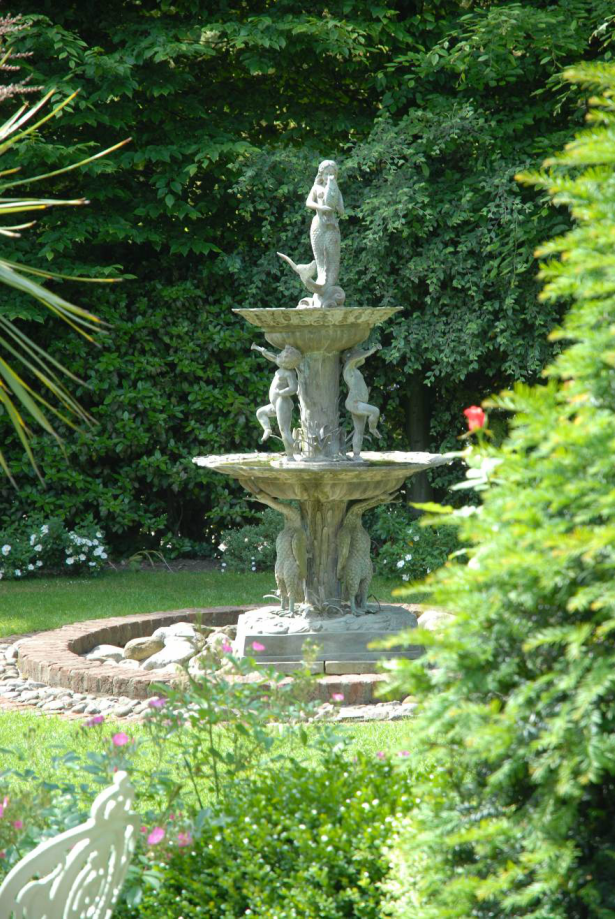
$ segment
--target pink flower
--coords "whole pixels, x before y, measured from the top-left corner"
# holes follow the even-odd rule
[[[481,428],[485,425],[486,417],[485,412],[479,406],[470,406],[464,410],[463,414],[466,416],[468,427],[470,432]]]
[[[147,837],[147,843],[150,845],[154,845],[160,842],[164,838],[165,834],[165,830],[161,827],[154,827]]]
[[[261,652],[266,650],[265,646],[259,642],[255,641],[252,643],[252,647],[254,651]]]
[[[148,831],[146,826],[142,826],[140,829],[140,832],[143,834],[147,833]]]
[[[399,752],[399,756],[402,757],[409,757],[410,755],[410,751],[406,750],[403,750]]]
[[[105,720],[104,715],[100,714],[99,715],[95,715],[85,721],[84,726],[87,727],[92,727],[96,725],[102,724]]]
[[[185,847],[191,845],[192,841],[191,833],[187,832],[178,832],[177,843],[178,847]]]
[[[2,804],[0,804],[0,818],[4,817],[4,812],[9,803],[9,799],[6,795],[3,800]]]
[[[376,753],[376,757],[381,760],[382,760],[386,759],[386,755],[383,751],[379,751]]]
[[[340,702],[344,701],[344,695],[343,693],[335,692],[336,693],[332,693],[332,697],[333,701]]]
[[[224,642],[222,645],[222,649],[225,653],[229,653],[232,652],[232,646],[229,642]]]
[[[167,704],[167,699],[162,697],[154,697],[149,700],[148,705],[150,708],[157,709],[161,709]]]
[[[130,738],[125,732],[119,732],[113,735],[112,740],[114,746],[119,747],[123,746],[130,743]]]
[[[0,858],[2,859],[6,857],[6,853],[3,849],[1,852],[0,850]]]
[[[13,822],[13,824],[14,828],[19,830],[23,828],[23,821],[18,819]]]

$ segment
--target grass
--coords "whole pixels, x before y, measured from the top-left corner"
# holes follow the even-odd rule
[[[115,729],[125,731],[135,740],[144,742],[135,755],[135,762],[141,772],[160,766],[160,749],[154,750],[148,742],[148,729],[141,723],[115,725],[111,720],[101,727],[84,729],[80,723],[34,712],[2,712],[0,716],[0,798],[6,789],[2,777],[3,770],[22,770],[27,768],[40,777],[53,777],[52,781],[75,780],[74,773],[54,762],[54,758],[69,750],[84,758],[88,752],[99,752],[108,744]],[[412,739],[412,723],[408,722],[375,722],[358,725],[346,724],[337,725],[337,730],[351,741],[347,751],[350,757],[359,749],[368,756],[375,756],[380,751],[385,751],[393,757],[401,750],[410,747]],[[305,762],[316,762],[317,753],[309,746],[305,751]],[[13,791],[21,785],[24,792],[32,778],[17,783],[12,776],[11,783]],[[79,781],[87,781],[87,775],[80,770]]]
[[[275,586],[272,575],[267,573],[243,574],[216,571],[194,572],[156,571],[110,572],[95,578],[46,578],[5,582],[0,587],[0,636],[53,629],[76,621],[184,608],[250,604],[263,602],[263,596],[271,592]],[[397,582],[375,579],[371,589],[381,602],[390,602]]]

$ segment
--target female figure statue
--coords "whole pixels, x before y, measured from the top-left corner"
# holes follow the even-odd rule
[[[283,253],[278,253],[293,269],[300,277],[305,287],[313,293],[312,297],[302,299],[297,306],[323,308],[343,306],[346,294],[338,284],[340,261],[340,235],[338,217],[344,214],[343,199],[337,183],[338,169],[334,160],[324,160],[319,166],[315,181],[306,201],[306,206],[315,212],[310,229],[310,238],[315,260],[305,265],[299,265]]]

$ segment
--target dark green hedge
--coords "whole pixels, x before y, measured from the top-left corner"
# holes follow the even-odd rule
[[[238,487],[192,469],[193,454],[255,448],[259,433],[252,411],[267,396],[268,372],[248,349],[253,336],[231,310],[236,306],[292,306],[301,294],[295,279],[278,261],[276,249],[309,259],[305,198],[317,164],[325,155],[339,158],[348,217],[343,224],[343,282],[351,304],[404,306],[404,313],[382,330],[383,351],[370,361],[370,374],[384,418],[385,446],[440,450],[455,446],[463,407],[513,379],[535,379],[550,354],[545,335],[559,318],[559,306],[537,304],[533,247],[568,224],[535,191],[519,189],[513,175],[557,147],[584,115],[576,91],[561,84],[561,67],[580,58],[607,57],[609,0],[573,0],[481,3],[440,0],[415,4],[390,0],[376,7],[354,0],[335,0],[315,15],[293,0],[238,5],[188,0],[166,3],[22,0],[18,7],[34,25],[16,39],[36,83],[82,91],[66,112],[18,152],[25,174],[52,167],[132,134],[133,142],[117,154],[45,185],[47,194],[88,196],[91,207],[52,213],[11,249],[24,258],[61,270],[95,273],[116,270],[133,277],[117,289],[83,288],[69,292],[113,325],[108,340],[95,350],[43,319],[36,306],[9,294],[0,309],[23,318],[37,338],[90,384],[79,394],[98,419],[97,429],[84,435],[67,432],[67,460],[43,437],[35,446],[48,486],[42,494],[6,424],[0,419],[0,435],[19,482],[19,493],[0,487],[0,520],[33,507],[76,519],[89,511],[105,526],[115,552],[189,538],[203,543],[243,514]],[[452,480],[449,468],[432,476],[440,491]]]

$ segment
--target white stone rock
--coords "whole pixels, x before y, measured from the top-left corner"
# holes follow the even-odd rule
[[[113,661],[117,662],[123,658],[123,648],[107,644],[103,644],[95,647],[84,655],[87,660],[100,661]]]
[[[170,640],[174,640],[179,638],[186,639],[198,640],[197,631],[194,625],[188,622],[180,622],[166,627],[161,627],[155,630],[151,637],[166,642]]]
[[[425,610],[418,619],[418,627],[426,630],[433,631],[446,626],[455,619],[452,614],[448,613],[443,610],[434,608]]]
[[[162,649],[165,643],[164,638],[156,638],[153,636],[134,638],[126,644],[124,648],[124,658],[139,661],[145,660]]]
[[[131,669],[140,669],[140,661],[132,659],[127,659],[123,658],[117,662],[119,667],[120,666]]]
[[[182,664],[194,656],[195,652],[195,648],[194,643],[184,638],[179,639],[168,640],[163,649],[152,656],[142,663],[143,670],[153,670],[168,667],[172,664]]]

